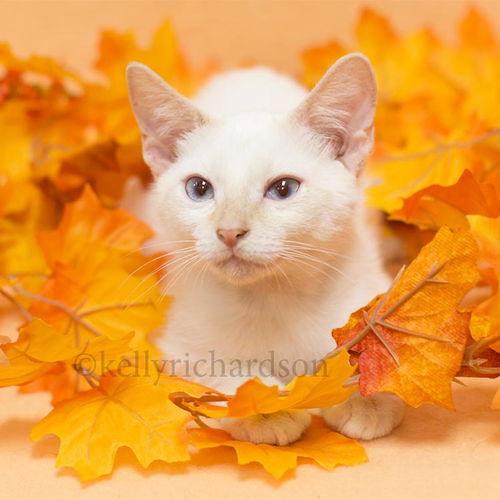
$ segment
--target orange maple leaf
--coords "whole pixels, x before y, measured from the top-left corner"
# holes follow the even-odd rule
[[[466,215],[472,214],[490,217],[496,217],[500,215],[500,168],[496,168],[487,174],[484,181],[478,181],[469,170],[465,170],[457,182],[451,186],[431,185],[417,192],[403,200],[403,207],[393,212],[390,216],[390,220],[397,220],[416,225],[421,229],[436,229],[444,225],[455,228],[468,227],[469,225]]]
[[[140,351],[153,355],[157,350],[145,339],[151,331],[164,322],[164,312],[169,300],[161,301],[156,276],[140,252],[140,246],[152,233],[148,227],[123,210],[110,211],[102,207],[94,194],[88,188],[80,200],[66,206],[62,221],[55,231],[39,234],[39,243],[52,274],[46,277],[35,292],[25,287],[24,281],[6,281],[0,292],[19,308],[27,321],[17,341],[4,345],[3,350],[10,366],[0,367],[0,386],[31,383],[28,390],[39,389],[51,391],[55,402],[89,387],[85,376],[98,377],[108,370],[113,369],[123,360],[140,358],[134,354]],[[87,366],[75,366],[76,358],[86,355]]]
[[[406,271],[400,273],[387,293],[374,299],[370,304],[354,313],[346,325],[333,331],[333,336],[342,348],[348,348],[358,356],[360,376],[360,390],[363,395],[371,395],[381,391],[393,392],[414,407],[429,403],[452,409],[451,382],[460,367],[468,335],[469,313],[459,312],[457,308],[465,294],[474,286],[479,277],[475,264],[477,249],[473,238],[469,232],[462,231],[454,233],[443,227],[430,244],[426,245]]]

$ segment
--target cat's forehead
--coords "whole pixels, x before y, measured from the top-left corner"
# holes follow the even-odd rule
[[[294,151],[296,147],[285,117],[266,113],[245,113],[214,122],[202,129],[189,140],[185,150],[191,159],[199,159],[200,173],[208,175],[214,180],[239,183],[243,180],[250,181],[271,177],[286,165],[290,174],[300,166],[299,162],[294,160]]]

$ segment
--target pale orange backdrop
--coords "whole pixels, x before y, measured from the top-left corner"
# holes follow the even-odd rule
[[[406,1],[396,0],[362,1],[355,0],[333,1],[252,0],[158,1],[101,1],[97,0],[77,1],[12,1],[0,0],[0,40],[9,41],[18,55],[40,54],[53,56],[89,76],[95,55],[98,32],[103,28],[134,31],[141,44],[146,44],[163,18],[168,17],[172,22],[189,62],[196,66],[213,59],[229,66],[251,61],[257,61],[291,73],[297,73],[300,68],[299,51],[312,45],[321,44],[333,38],[348,42],[352,37],[352,27],[362,6],[372,6],[392,19],[395,27],[403,33],[428,24],[441,36],[453,41],[455,24],[469,4],[474,3],[490,18],[496,29],[500,32],[500,0],[488,0],[470,2],[463,0]]]

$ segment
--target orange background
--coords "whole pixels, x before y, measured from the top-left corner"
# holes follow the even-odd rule
[[[370,5],[389,17],[397,29],[404,33],[428,24],[438,35],[452,41],[456,23],[471,3],[465,0],[403,1],[399,0],[360,1],[356,0],[332,1],[251,0],[139,1],[101,1],[97,0],[77,1],[0,1],[0,40],[8,41],[18,55],[27,56],[33,54],[50,55],[89,76],[93,74],[91,69],[96,53],[96,43],[100,29],[133,30],[141,44],[146,45],[154,31],[166,16],[170,19],[189,62],[196,66],[215,59],[228,67],[253,60],[287,72],[296,73],[300,70],[300,51],[312,45],[321,44],[335,38],[348,42],[353,38],[353,27],[362,6]],[[473,1],[490,19],[500,32],[500,0]]]

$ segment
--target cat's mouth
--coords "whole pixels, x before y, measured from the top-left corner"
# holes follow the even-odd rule
[[[239,267],[250,266],[261,267],[262,264],[248,259],[235,254],[232,255],[221,261],[218,263],[223,267]]]
[[[264,264],[235,254],[232,255],[222,260],[216,262],[216,266],[219,271],[221,271],[228,277],[236,280],[247,279],[261,273],[265,268]]]

